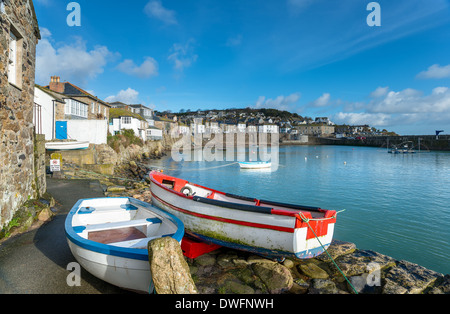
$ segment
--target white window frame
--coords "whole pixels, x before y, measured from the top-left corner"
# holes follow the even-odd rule
[[[11,30],[10,32],[9,52],[8,69],[8,79],[9,83],[11,83],[15,85],[17,85],[17,47],[18,49],[17,41],[18,43],[17,37]]]
[[[131,117],[127,116],[121,117],[122,119],[122,124],[131,124]]]
[[[65,99],[66,104],[65,107],[65,114],[70,115],[77,116],[88,119],[88,105],[80,102],[73,99]]]

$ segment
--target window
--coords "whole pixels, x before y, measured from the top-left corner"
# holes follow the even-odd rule
[[[13,84],[16,84],[17,64],[17,38],[11,31],[10,33],[10,38],[9,57],[8,78],[9,82]]]
[[[23,39],[19,32],[15,29],[12,24],[9,33],[9,45],[7,70],[8,72],[8,82],[19,88],[22,88],[22,63],[23,43]]]
[[[122,124],[131,124],[131,117],[122,117]]]
[[[77,101],[73,99],[65,99],[66,104],[65,107],[65,114],[70,115],[78,116],[83,118],[87,118],[88,116],[88,105]]]
[[[95,104],[96,103],[92,102],[91,107],[91,113],[94,114],[95,112]]]

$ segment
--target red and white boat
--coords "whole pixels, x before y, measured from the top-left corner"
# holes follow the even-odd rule
[[[286,257],[311,258],[321,254],[331,244],[336,220],[336,211],[312,207],[288,204],[245,197],[225,193],[158,172],[153,170],[150,174],[152,198],[153,204],[165,210],[179,218],[184,224],[186,233],[203,241],[241,250],[248,251],[273,258],[282,259]]]

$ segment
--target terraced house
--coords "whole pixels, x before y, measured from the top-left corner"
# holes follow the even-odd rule
[[[101,100],[95,96],[75,85],[69,82],[61,82],[59,76],[52,76],[49,85],[46,87],[51,90],[69,97],[66,102],[64,117],[58,115],[57,119],[71,118],[71,119],[108,120],[109,118],[109,109],[112,107],[107,103]]]
[[[45,164],[39,163],[40,158],[35,147],[36,139],[33,121],[36,50],[37,43],[40,38],[40,33],[32,0],[0,0],[0,7],[0,158],[0,230],[11,221],[14,215],[29,198],[34,198],[45,192]]]

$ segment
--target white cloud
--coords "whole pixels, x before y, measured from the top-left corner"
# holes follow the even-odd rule
[[[51,32],[47,28],[41,27],[40,30],[41,39],[48,38],[50,38],[52,36]]]
[[[312,103],[313,106],[316,107],[323,107],[328,105],[331,97],[329,93],[324,93],[324,94],[314,101]]]
[[[450,77],[450,65],[444,66],[440,66],[439,64],[435,64],[431,66],[425,71],[421,72],[417,75],[417,78],[424,79],[438,79]]]
[[[123,62],[119,64],[117,68],[122,72],[127,74],[141,78],[148,78],[152,76],[158,76],[158,64],[156,60],[151,57],[146,57],[144,62],[138,67],[132,60],[128,59],[124,60]]]
[[[256,108],[270,108],[282,110],[286,110],[289,109],[289,106],[293,105],[299,100],[301,96],[300,93],[294,93],[287,96],[281,95],[273,99],[269,98],[267,100],[265,96],[260,96],[256,102],[255,107]]]
[[[447,87],[436,87],[427,95],[421,91],[409,88],[399,91],[389,91],[388,88],[378,88],[370,94],[371,100],[365,103],[360,102],[354,105],[350,104],[345,108],[359,108],[361,112],[339,112],[333,116],[333,121],[339,124],[367,124],[377,127],[395,127],[402,126],[406,129],[416,128],[420,126],[423,129],[432,130],[449,124],[450,118],[450,89]]]
[[[107,102],[117,102],[115,101],[122,102],[128,104],[132,104],[137,102],[139,94],[139,92],[131,88],[129,88],[125,90],[120,90],[117,95],[113,95],[109,96],[104,100]]]
[[[346,113],[340,112],[336,114],[332,117],[332,121],[338,124],[359,125],[368,125],[372,126],[381,127],[388,126],[391,120],[391,116],[386,114],[380,113],[375,114],[371,113]]]
[[[144,12],[150,17],[155,18],[162,21],[166,24],[168,25],[173,24],[177,24],[177,20],[175,16],[175,11],[164,8],[160,0],[152,0],[147,3],[147,4],[144,9]]]
[[[181,72],[186,68],[191,66],[197,60],[198,56],[194,52],[194,46],[193,48],[194,40],[190,39],[184,45],[177,43],[174,44],[170,50],[170,54],[168,58],[169,61],[173,62],[175,69]]]
[[[52,75],[58,75],[64,80],[76,82],[81,85],[85,85],[89,79],[95,78],[99,74],[103,73],[105,67],[108,62],[114,59],[117,54],[110,52],[106,46],[96,46],[92,49],[88,49],[84,40],[80,37],[74,37],[69,44],[65,43],[55,43],[52,39],[51,32],[45,28],[41,28],[42,39],[39,42],[36,49],[36,80],[38,84],[48,84],[49,80]]]
[[[379,87],[369,95],[371,96],[369,97],[376,98],[381,97],[387,94],[389,87]]]

